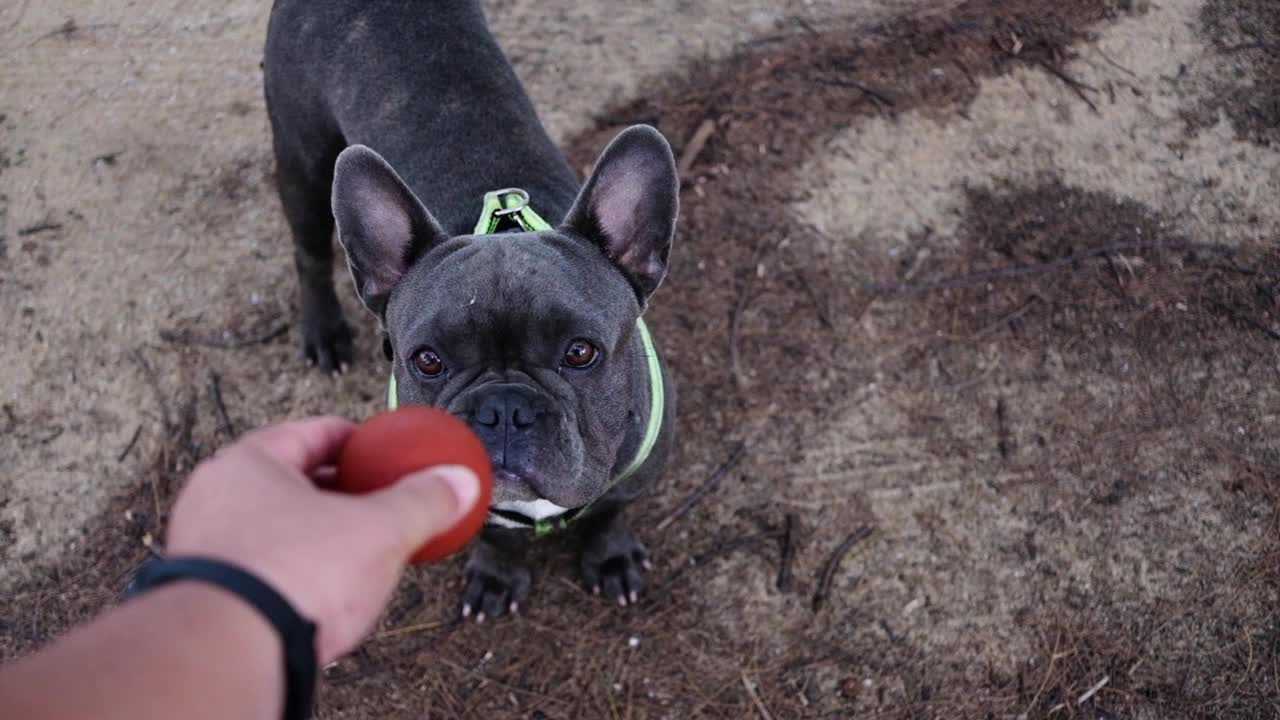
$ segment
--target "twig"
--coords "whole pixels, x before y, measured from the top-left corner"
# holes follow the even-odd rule
[[[1263,333],[1274,340],[1280,340],[1280,333],[1277,332],[1251,316],[1241,313],[1223,303],[1216,301],[1211,301],[1212,306],[1229,317]]]
[[[1052,676],[1054,666],[1058,658],[1058,650],[1061,638],[1061,633],[1056,633],[1055,638],[1054,646],[1050,656],[1046,671],[1041,683],[1027,707],[1021,715],[1028,716],[1037,703],[1047,686]]]
[[[744,287],[744,291],[740,293],[730,316],[730,330],[729,347],[731,376],[737,389],[745,387],[747,383],[740,366],[739,351],[739,341],[741,318],[742,313],[745,309],[747,293]],[[747,280],[747,288],[750,284],[750,280]]]
[[[716,129],[715,120],[708,118],[701,122],[682,151],[677,165],[678,177],[683,179],[688,177],[694,163],[703,150]]]
[[[1244,43],[1233,45],[1218,47],[1219,52],[1225,54],[1230,54],[1243,51],[1256,50],[1275,50],[1280,51],[1280,46],[1270,44],[1260,41]]]
[[[1039,295],[1033,295],[1029,300],[1020,307],[1014,311],[989,324],[970,336],[969,340],[978,340],[1025,315],[1036,303],[1042,299]]]
[[[891,108],[895,107],[895,101],[886,94],[861,83],[854,81],[842,79],[825,77],[816,77],[811,79],[820,84],[857,89],[870,98],[881,108]]]
[[[3,406],[0,406],[0,410],[2,410],[8,424],[6,426],[4,431],[6,434],[12,431],[18,426],[19,422],[12,406],[8,404],[4,404]]]
[[[377,633],[373,637],[374,640],[381,640],[394,637],[437,629],[460,621],[454,620],[452,621],[436,621],[416,624],[393,629]]]
[[[720,542],[709,550],[680,565],[665,578],[658,588],[669,588],[691,568],[703,566],[716,558],[729,556],[738,550],[744,547],[760,541],[780,538],[780,531],[769,531],[750,535],[747,535]],[[656,599],[656,594],[650,598]]]
[[[952,63],[959,68],[962,73],[966,78],[970,85],[975,88],[979,85],[967,65],[957,58],[952,60]]]
[[[122,451],[118,454],[117,461],[119,463],[123,462],[133,450],[139,439],[142,431],[142,425],[138,425],[132,435],[130,439]]]
[[[748,384],[745,376],[742,372],[739,359],[739,341],[741,318],[748,304],[751,290],[761,264],[776,244],[762,241],[757,246],[750,273],[739,290],[734,306],[730,314],[730,329],[729,346],[731,377],[736,388],[745,388]]]
[[[691,708],[684,716],[691,718],[699,717],[704,709],[718,698],[722,694],[727,690],[734,685],[737,678],[730,677],[730,679],[718,686],[709,693],[704,695],[702,701],[697,705]],[[579,717],[575,713],[569,717]]]
[[[1069,88],[1097,114],[1100,114],[1097,105],[1084,93],[1085,89],[1097,93],[1098,89],[1081,82],[1056,65],[1038,57],[1034,62],[1066,84]]]
[[[48,221],[39,223],[19,229],[16,234],[20,237],[24,237],[44,232],[59,230],[64,226],[60,223]]]
[[[1099,47],[1095,46],[1092,49],[1107,62],[1107,63],[1133,77],[1137,77],[1137,73],[1131,69],[1121,64],[1115,60],[1108,54]]]
[[[773,720],[773,717],[765,705],[757,692],[754,682],[750,680],[744,671],[741,676],[743,686],[762,717],[766,720]]]
[[[820,609],[829,593],[836,572],[842,560],[856,544],[869,537],[874,532],[874,526],[867,525],[859,528],[846,537],[836,548],[827,559],[820,574],[820,581],[812,601],[812,609],[815,613]]]
[[[1082,705],[1096,694],[1110,682],[1110,675],[1105,676],[1097,683],[1080,696],[1076,702],[1077,706]]]
[[[776,586],[779,591],[786,592],[790,590],[793,575],[792,570],[795,553],[794,538],[795,528],[798,523],[798,516],[794,513],[787,513],[784,520],[784,528],[780,539],[781,551],[781,558],[779,570],[776,582]]]
[[[170,432],[173,427],[172,416],[164,394],[160,386],[158,374],[142,354],[140,349],[134,349],[132,355],[143,371],[147,384],[151,387],[160,410],[163,428],[166,433]]]
[[[798,15],[790,16],[789,20],[798,26],[810,35],[816,37],[820,36],[819,31],[806,19]]]
[[[558,698],[539,692],[508,683],[478,671],[471,669],[449,660],[440,658],[439,662],[454,669],[456,671],[468,675],[482,683],[486,683],[554,705],[563,705],[567,701],[562,698]]]
[[[219,349],[240,349],[256,345],[265,344],[285,334],[289,328],[288,324],[284,323],[261,334],[245,338],[222,339],[222,338],[199,336],[186,331],[172,330],[161,330],[159,334],[163,341],[175,344],[188,345],[195,345]]]
[[[1013,49],[1005,48],[1000,40],[995,42],[996,47],[1005,53],[1008,57],[1039,66],[1057,78],[1065,84],[1084,102],[1097,114],[1100,114],[1097,105],[1083,92],[1086,90],[1098,93],[1098,89],[1084,83],[1069,74],[1055,63],[1029,53],[1024,55],[1021,51],[1021,45],[1015,36],[1016,45]],[[1057,49],[1050,47],[1053,57],[1058,55]]]
[[[95,164],[99,162],[109,165],[115,165],[117,160],[124,152],[124,149],[101,154],[100,154],[91,158],[91,163]]]
[[[920,283],[886,283],[874,284],[869,288],[874,292],[924,292],[941,289],[948,289],[982,284],[994,280],[1041,274],[1053,271],[1086,259],[1127,250],[1159,248],[1170,249],[1187,249],[1191,244],[1154,241],[1124,241],[1081,250],[1066,257],[1031,265],[1009,267],[967,275]]]
[[[799,275],[801,283],[814,305],[819,322],[828,330],[835,330],[834,324],[830,317],[826,304],[820,296],[814,286],[808,273],[803,268],[796,273]]]
[[[997,449],[1002,459],[1007,460],[1010,450],[1010,435],[1007,423],[1007,408],[1004,398],[1001,397],[997,399],[996,410]]]
[[[747,446],[745,442],[740,442],[727,459],[716,468],[707,479],[699,487],[689,494],[681,504],[657,525],[656,530],[659,534],[677,520],[686,514],[708,494],[716,489],[723,477],[737,465],[746,454]]]
[[[220,429],[228,440],[234,439],[235,435],[234,426],[230,419],[222,396],[220,384],[220,377],[216,371],[209,370],[209,395],[220,424]]]
[[[593,120],[597,126],[602,127],[628,126],[638,124],[644,124],[657,126],[660,119],[657,114],[652,112],[647,114],[642,114],[638,113],[633,115],[619,114],[601,114],[593,116]]]
[[[32,40],[27,47],[33,46],[41,41],[61,35],[65,39],[69,39],[78,32],[86,30],[94,30],[118,27],[119,23],[98,23],[82,26],[78,24],[72,19],[68,19],[60,26],[56,29],[39,36]]]

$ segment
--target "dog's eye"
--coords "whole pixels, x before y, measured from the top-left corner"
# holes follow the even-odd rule
[[[437,353],[430,348],[422,348],[415,353],[413,357],[413,363],[417,370],[425,376],[434,378],[439,376],[445,371],[445,366],[442,360]]]
[[[563,359],[564,364],[570,367],[580,369],[588,367],[596,361],[599,355],[598,349],[591,342],[581,339],[577,339],[570,344]]]

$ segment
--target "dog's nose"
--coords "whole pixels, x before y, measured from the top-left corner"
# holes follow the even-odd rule
[[[538,414],[533,405],[530,392],[518,385],[504,385],[490,391],[476,409],[475,422],[489,429],[509,429],[522,430],[534,425]]]

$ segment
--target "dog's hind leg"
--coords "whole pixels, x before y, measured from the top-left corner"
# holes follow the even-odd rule
[[[323,153],[309,158],[281,138],[290,136],[277,127],[273,118],[274,142],[280,199],[295,243],[295,264],[299,281],[302,318],[302,348],[305,361],[327,373],[344,373],[352,361],[352,332],[344,316],[336,295],[333,277],[334,242],[333,238],[334,224],[330,200],[335,160],[345,144],[340,138],[325,144]]]

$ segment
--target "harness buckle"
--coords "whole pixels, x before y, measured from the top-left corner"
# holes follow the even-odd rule
[[[513,187],[496,191],[492,194],[497,196],[500,207],[493,213],[495,217],[501,217],[518,213],[529,206],[530,198],[528,192],[520,188]],[[512,195],[518,196],[519,201],[518,205],[507,207],[507,198]]]

